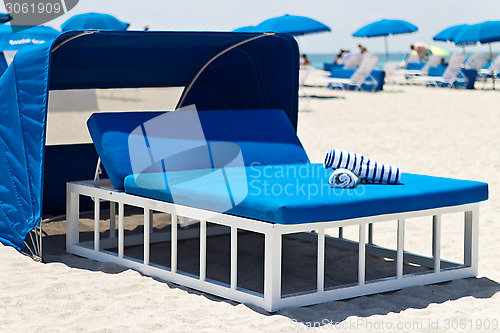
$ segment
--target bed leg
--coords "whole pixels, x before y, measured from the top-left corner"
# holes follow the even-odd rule
[[[433,215],[433,219],[432,224],[433,228],[432,237],[432,254],[434,258],[434,269],[435,273],[441,272],[440,271],[441,267],[441,256],[440,252],[441,244],[441,215]]]
[[[318,244],[317,251],[318,249],[317,258],[317,292],[323,292],[324,290],[324,277],[325,255],[325,231],[324,229],[320,229],[317,233],[318,240]]]
[[[119,202],[118,207],[118,256],[119,258],[123,258],[124,254],[124,204],[123,202]]]
[[[206,224],[206,220],[200,220],[200,267],[199,277],[201,281],[205,281],[206,277],[206,247],[207,241]]]
[[[237,247],[237,236],[238,229],[235,227],[231,227],[231,262],[230,271],[231,269],[230,278],[230,286],[232,290],[236,290],[237,288],[237,267],[238,263],[237,260],[238,256]]]
[[[94,251],[99,251],[100,249],[100,198],[96,197],[94,197]]]
[[[399,279],[403,277],[403,273],[404,249],[404,235],[405,223],[405,219],[398,219],[397,236],[397,255],[396,253],[397,258],[396,262],[397,266],[397,279]]]
[[[110,238],[116,238],[116,203],[111,201],[109,202],[110,206]]]
[[[368,226],[368,244],[373,245],[373,223],[369,223]]]
[[[150,225],[150,233],[153,233],[154,229],[153,227],[154,225],[154,219],[153,212],[151,209],[149,213]]]
[[[473,210],[465,212],[464,235],[464,266],[472,267],[476,276],[477,274],[478,250],[478,218],[479,210],[477,206]]]
[[[66,210],[67,208],[66,239],[66,247],[69,248],[74,245],[79,243],[79,194],[71,192],[68,184],[67,195],[67,205]]]
[[[176,273],[177,269],[177,233],[178,221],[177,214],[173,213],[171,215],[171,271],[172,273]]]
[[[360,223],[359,226],[359,232],[358,255],[358,285],[363,285],[365,284],[365,280],[366,274],[365,275],[366,261],[366,224],[364,223]]]
[[[281,298],[281,274],[282,242],[282,235],[273,225],[273,228],[265,234],[264,274],[264,302],[267,311],[274,311],[279,307],[279,302]]]
[[[150,255],[150,233],[151,217],[151,213],[150,209],[144,208],[144,226],[143,230],[144,234],[144,243],[143,247],[144,251],[143,256],[144,264],[145,266],[149,265]]]

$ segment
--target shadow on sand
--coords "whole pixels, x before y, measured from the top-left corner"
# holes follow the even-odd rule
[[[277,314],[289,318],[291,324],[316,325],[333,325],[342,322],[352,316],[367,318],[374,315],[383,315],[393,312],[397,313],[409,309],[423,309],[430,305],[471,296],[475,298],[489,298],[500,291],[500,284],[487,278],[469,278],[425,286],[410,287],[395,291],[302,307],[286,309],[271,313],[257,307],[248,305],[253,311],[269,316]],[[297,240],[283,240],[283,262],[293,263],[283,267],[283,292],[314,289],[316,280],[315,249],[310,250],[311,246],[305,246],[306,242]],[[44,230],[48,233],[44,238],[44,262],[58,262],[73,268],[116,274],[128,269],[108,262],[107,264],[65,253],[65,221],[57,221],[44,224]],[[242,287],[261,292],[263,288],[263,262],[263,253],[254,250],[263,244],[263,239],[249,234],[243,234],[239,243],[238,261],[243,259],[245,263],[244,271],[238,271],[239,287],[241,278]],[[357,254],[349,250],[326,252],[331,259],[325,270],[325,284],[336,285],[340,283],[349,283],[356,279],[357,270],[356,266]],[[229,237],[217,235],[211,243],[207,241],[208,251],[214,250],[218,257],[207,258],[207,277],[227,283],[229,278],[229,260],[230,244]],[[179,252],[179,265],[184,262],[184,271],[197,275],[199,260],[199,239],[179,241],[179,246],[183,246],[183,250]],[[170,242],[151,246],[151,263],[169,262]],[[158,280],[172,288],[181,289],[217,302],[225,302],[235,306],[239,303],[170,283]],[[395,264],[384,262],[378,258],[371,263],[377,265],[374,278],[387,276],[388,271],[391,275]],[[126,255],[141,259],[142,246],[136,246],[125,250]],[[132,233],[142,233],[142,226],[128,231]],[[342,280],[338,280],[339,271],[342,271]]]

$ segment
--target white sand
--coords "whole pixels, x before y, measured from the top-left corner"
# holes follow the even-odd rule
[[[484,181],[490,185],[490,200],[480,206],[479,277],[422,287],[407,288],[399,291],[299,308],[287,309],[271,315],[259,309],[225,300],[143,276],[134,271],[65,254],[63,236],[47,237],[44,245],[48,251],[47,264],[38,264],[8,247],[0,246],[0,332],[58,332],[77,331],[118,332],[127,331],[218,332],[251,332],[255,331],[294,332],[316,322],[334,331],[373,331],[377,332],[408,331],[440,332],[447,331],[494,331],[483,329],[495,323],[500,326],[500,261],[497,252],[500,236],[498,221],[500,214],[500,157],[498,153],[500,117],[499,105],[500,91],[469,91],[402,86],[387,86],[387,90],[379,93],[340,92],[317,88],[305,88],[302,93],[324,96],[300,100],[302,111],[299,116],[299,135],[313,162],[322,162],[325,150],[332,147],[361,153],[375,160],[399,166],[406,172]],[[409,245],[419,250],[428,239],[421,241],[426,229],[413,224],[414,239],[407,239]],[[459,242],[446,244],[446,251],[453,257],[460,257],[461,250]],[[374,234],[382,243],[391,237]],[[451,227],[449,234],[460,233]]]

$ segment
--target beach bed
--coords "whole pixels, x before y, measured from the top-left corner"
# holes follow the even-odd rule
[[[224,111],[182,111],[167,113],[122,113],[94,114],[89,121],[89,128],[95,145],[112,182],[83,181],[68,184],[67,252],[98,260],[116,263],[159,278],[213,294],[273,311],[288,307],[300,306],[473,276],[477,274],[478,202],[487,200],[487,185],[483,183],[409,174],[402,174],[402,185],[361,185],[354,189],[333,190],[328,183],[329,174],[320,164],[311,164],[285,114],[279,110],[228,110]],[[316,255],[316,289],[295,293],[282,294],[283,241],[289,237],[309,242]],[[263,249],[263,265],[264,287],[262,293],[239,287],[238,267],[245,264],[238,261],[241,234],[246,232],[262,234],[264,238]],[[325,248],[330,246],[358,251],[357,265],[358,277],[356,283],[325,287]],[[463,212],[464,244],[464,262],[452,262],[440,256],[441,228],[441,215]],[[207,244],[209,237],[230,234],[230,278],[228,283],[207,278]],[[405,220],[424,216],[432,218],[432,257],[405,252]],[[193,274],[179,270],[177,261],[179,241],[189,238],[199,238],[199,273]],[[95,199],[95,226],[92,240],[81,241],[79,237],[79,199],[82,195]],[[396,261],[396,269],[393,276],[369,281],[366,263],[368,255]],[[397,226],[397,248],[387,248],[376,245],[373,240],[377,224],[392,220]],[[125,205],[139,207],[144,211],[142,234],[126,236],[123,225]],[[161,264],[150,262],[152,245],[159,242],[169,242],[171,259]],[[111,217],[108,233],[100,232],[100,205],[111,202]],[[153,232],[154,212],[168,213],[171,219],[169,226],[160,233]],[[125,247],[143,245],[142,259],[125,256]],[[358,242],[344,238],[342,228],[354,225],[358,231]],[[421,272],[406,273],[404,265],[415,265],[426,269]],[[180,227],[187,220],[198,227],[193,229]],[[140,174],[134,166],[134,159],[141,161]],[[265,193],[266,189],[281,189],[280,193]],[[147,157],[162,154],[168,157],[157,159]],[[203,141],[195,129],[202,128]],[[334,229],[337,236],[330,236]]]

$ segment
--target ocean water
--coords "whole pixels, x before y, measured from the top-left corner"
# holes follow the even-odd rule
[[[306,54],[312,65],[317,68],[323,68],[323,63],[329,63],[333,62],[337,54],[323,53],[325,54],[315,53]],[[389,61],[391,62],[395,61],[397,62],[401,61],[405,59],[408,53],[389,53]],[[375,53],[379,58],[378,66],[381,67],[386,63],[386,57],[385,53],[381,54]]]

